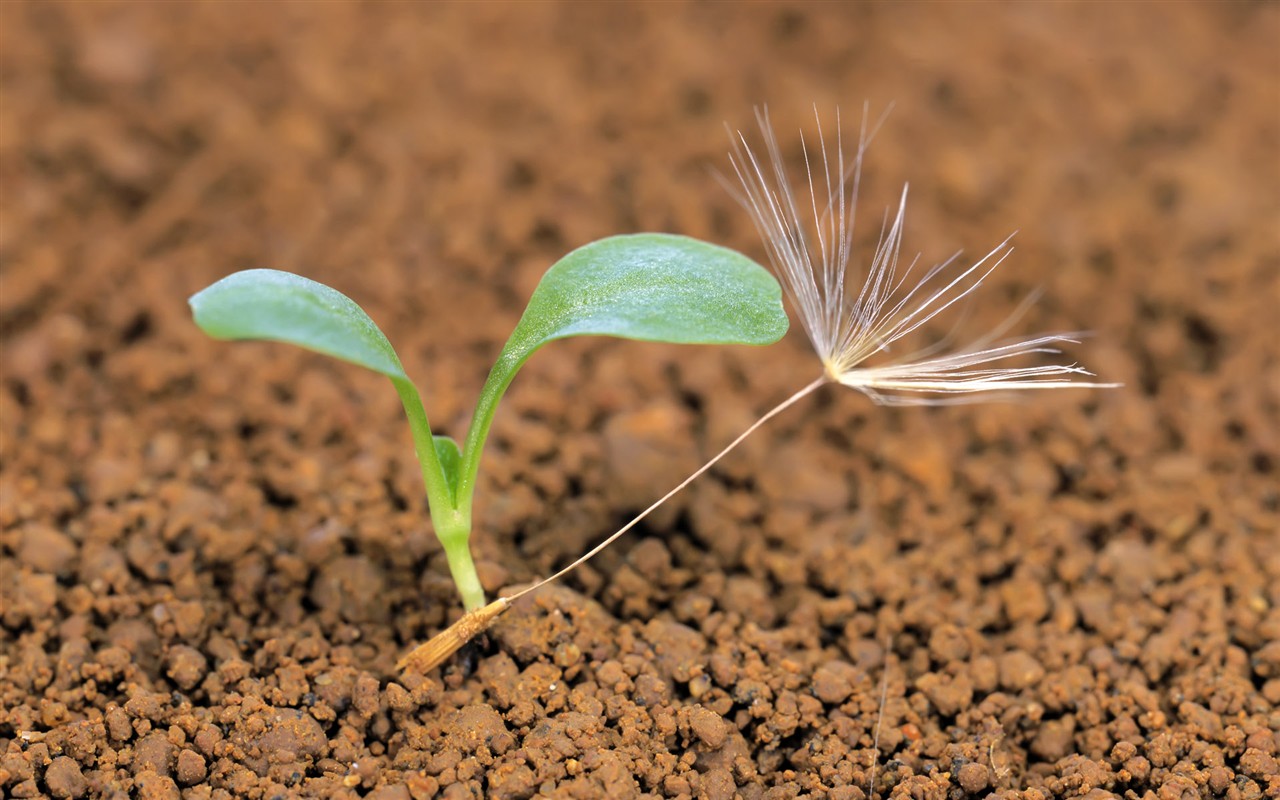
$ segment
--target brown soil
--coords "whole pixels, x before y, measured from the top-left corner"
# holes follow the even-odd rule
[[[866,797],[904,797],[1277,797],[1280,714],[1280,336],[1278,7],[1274,4],[778,5],[6,4],[0,5],[0,139],[3,377],[0,395],[0,795],[72,797]],[[184,298],[232,269],[266,265],[303,272],[348,292],[384,327],[422,388],[437,428],[460,435],[475,391],[543,269],[574,245],[633,229],[685,232],[760,254],[749,223],[707,172],[726,165],[722,120],[747,126],[753,102],[768,101],[790,154],[811,104],[898,105],[872,153],[865,208],[877,209],[912,181],[907,248],[937,260],[958,245],[980,251],[1019,228],[1018,251],[970,313],[974,329],[998,321],[1029,287],[1048,289],[1024,328],[1095,330],[1076,355],[1124,390],[1038,396],[1021,405],[890,411],[830,388],[804,403],[589,568],[510,612],[491,638],[434,676],[396,676],[396,658],[458,615],[394,393],[377,376],[284,346],[215,344],[191,325]],[[531,359],[500,413],[482,475],[475,548],[491,590],[548,574],[648,502],[819,368],[798,333],[772,349],[678,348],[610,341],[560,342]]]

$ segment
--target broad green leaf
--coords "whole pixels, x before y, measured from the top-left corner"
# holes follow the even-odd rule
[[[290,343],[367,368],[390,378],[405,408],[433,515],[444,514],[452,508],[460,460],[457,445],[446,437],[432,437],[430,424],[415,386],[408,378],[389,341],[367,314],[354,302],[340,292],[312,280],[279,270],[255,269],[234,273],[192,296],[189,300],[197,326],[215,338],[235,340],[270,340]]]
[[[768,344],[779,340],[789,325],[782,306],[780,285],[766,270],[735,251],[687,237],[663,234],[641,234],[610,237],[581,247],[557,262],[540,281],[517,327],[504,348],[499,360],[516,366],[541,345],[556,339],[580,335],[601,335],[640,340],[696,344]]]
[[[287,342],[362,366],[398,381],[407,381],[403,367],[384,334],[359,306],[340,292],[317,282],[286,272],[268,269],[252,269],[232,274],[192,296],[189,300],[196,324],[209,335],[221,339],[254,339]]]
[[[660,234],[639,234],[610,237],[579,248],[552,266],[537,286],[518,325],[504,347],[485,384],[467,439],[457,495],[460,503],[468,503],[478,470],[480,453],[498,402],[518,370],[533,352],[550,341],[571,336],[600,335],[669,343],[765,345],[779,340],[789,328],[778,282],[765,269],[735,251],[683,236]]]
[[[433,443],[436,454],[450,491],[451,496],[456,489],[458,473],[460,468],[462,459],[459,445],[450,437],[442,435],[433,435]]]

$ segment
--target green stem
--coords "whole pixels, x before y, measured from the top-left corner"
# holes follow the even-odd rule
[[[471,525],[469,515],[455,510],[451,513],[452,523],[446,523],[444,528],[437,527],[437,532],[443,544],[451,574],[463,600],[464,608],[468,611],[473,611],[484,606],[487,601],[473,561],[468,542]]]
[[[469,550],[469,538],[471,527],[470,502],[464,510],[457,505],[437,454],[429,422],[419,394],[413,384],[406,379],[392,378],[393,383],[400,397],[408,418],[425,488],[434,529],[443,546],[451,573],[468,611],[485,605],[484,593]]]
[[[520,365],[528,356],[527,351],[523,358],[514,359],[507,353],[511,348],[510,341],[491,370],[481,391],[463,446],[455,496],[456,508],[470,516],[473,496],[483,448],[499,402],[512,380]]]

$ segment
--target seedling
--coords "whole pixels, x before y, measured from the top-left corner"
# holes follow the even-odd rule
[[[357,364],[389,378],[399,395],[408,418],[434,527],[465,608],[473,612],[485,606],[484,592],[475,569],[469,545],[473,515],[472,501],[483,448],[499,402],[519,369],[536,349],[552,341],[572,336],[597,335],[673,343],[765,345],[780,339],[788,327],[778,282],[764,269],[737,252],[686,237],[661,234],[638,234],[607,238],[577,249],[552,266],[538,284],[525,311],[484,384],[462,447],[449,437],[433,434],[419,393],[385,335],[356,303],[332,288],[300,276],[276,270],[256,269],[234,273],[189,298],[196,324],[214,338],[233,340],[268,340],[286,342]]]
[[[1006,339],[1002,338],[1026,307],[1026,302],[1003,324],[966,347],[947,351],[948,341],[937,342],[895,358],[894,345],[954,305],[968,298],[1012,251],[1009,238],[967,268],[951,270],[959,254],[930,269],[909,284],[917,260],[899,270],[906,196],[905,186],[892,220],[884,225],[861,288],[851,292],[844,280],[852,253],[858,191],[865,151],[880,124],[868,132],[865,109],[856,154],[846,164],[838,113],[834,152],[830,152],[818,119],[819,157],[812,162],[806,147],[808,201],[798,201],[765,109],[756,113],[769,164],[761,164],[742,133],[732,134],[731,162],[743,189],[728,188],[752,216],[772,264],[822,364],[820,376],[766,413],[705,464],[651,506],[578,559],[551,576],[473,611],[401,660],[399,667],[424,672],[436,667],[464,643],[491,625],[515,600],[580,566],[713,466],[764,423],[819,388],[831,382],[858,390],[878,405],[938,405],[966,402],[1027,390],[1119,386],[1087,381],[1092,374],[1073,364],[1006,366],[1010,359],[1041,354],[1058,354],[1057,344],[1077,342],[1078,334],[1056,333]]]

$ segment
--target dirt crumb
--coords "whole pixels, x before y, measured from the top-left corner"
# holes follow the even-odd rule
[[[711,710],[698,706],[688,708],[687,717],[689,729],[699,741],[711,748],[718,748],[724,744],[728,734],[728,728],[722,717]]]
[[[135,785],[138,797],[142,800],[176,800],[181,797],[180,791],[172,778],[148,771],[144,771],[135,777]]]
[[[178,753],[176,767],[176,777],[179,783],[190,786],[198,784],[204,781],[207,775],[207,766],[204,757],[192,750],[184,749]]]
[[[856,668],[846,662],[840,661],[833,661],[823,665],[814,672],[812,682],[813,691],[816,697],[824,703],[830,705],[837,705],[843,703],[853,691],[856,674]]]
[[[161,776],[169,776],[172,771],[176,753],[176,748],[164,732],[156,731],[141,738],[134,746],[134,769],[136,773],[151,772]]]
[[[990,772],[986,766],[976,763],[967,763],[960,768],[957,775],[961,788],[971,794],[976,794],[988,788],[990,784]]]
[[[44,780],[51,794],[58,798],[79,798],[84,797],[89,785],[78,764],[72,759],[66,756],[59,756],[53,760],[45,770]]]

